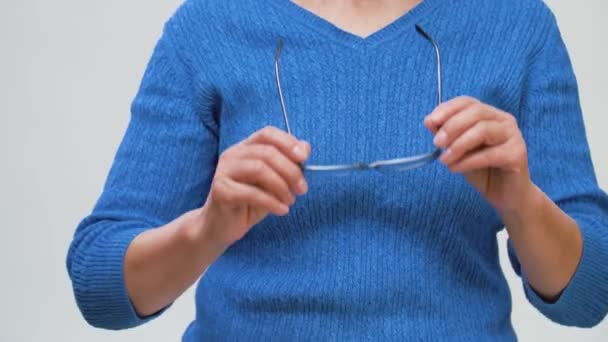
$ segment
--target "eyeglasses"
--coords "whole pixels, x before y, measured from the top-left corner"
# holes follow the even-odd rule
[[[435,150],[429,153],[421,154],[407,157],[384,160],[380,160],[369,163],[337,164],[329,165],[319,165],[301,164],[302,169],[306,171],[317,171],[324,172],[368,170],[372,169],[380,171],[405,171],[420,167],[430,163],[439,157],[441,153],[441,149],[435,147]],[[275,71],[275,77],[285,125],[288,133],[292,134],[289,123],[284,99],[279,76],[279,59],[283,46],[283,42],[280,38],[278,45],[274,61]],[[442,100],[441,64],[439,48],[433,38],[417,24],[415,24],[416,31],[429,41],[432,45],[436,53],[437,73],[437,105],[441,104]]]

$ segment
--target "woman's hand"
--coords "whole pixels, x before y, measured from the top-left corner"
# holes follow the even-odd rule
[[[242,238],[252,226],[264,218],[267,214],[286,215],[295,200],[294,193],[302,196],[307,190],[307,185],[299,164],[306,160],[310,153],[310,145],[279,129],[272,127],[265,127],[239,143],[227,149],[220,156],[207,200],[201,211],[213,240],[223,246],[228,246]]]
[[[199,278],[203,272],[219,258],[226,248],[239,239],[256,223],[269,213],[284,215],[295,201],[293,193],[302,194],[307,191],[307,185],[298,164],[304,161],[310,153],[309,145],[278,129],[267,127],[253,134],[243,141],[227,149],[219,158],[209,194],[203,207],[189,211],[163,226],[143,232],[134,239],[127,250],[124,267],[126,287],[130,298],[140,316],[151,315],[170,304]]]
[[[450,171],[462,173],[470,184],[474,186],[498,212],[508,212],[517,210],[534,188],[529,175],[526,145],[513,115],[469,97],[464,96],[455,98],[440,105],[424,119],[424,125],[435,134],[434,142],[436,146],[445,149],[440,158]]]
[[[424,123],[435,135],[435,144],[445,150],[440,159],[451,171],[463,173],[465,177],[494,207],[501,216],[514,247],[518,259],[533,289],[544,299],[551,302],[557,299],[572,277],[581,259],[582,251],[582,235],[576,221],[571,218],[532,182],[529,175],[526,145],[514,117],[510,114],[469,97],[458,97],[442,104],[424,119]]]

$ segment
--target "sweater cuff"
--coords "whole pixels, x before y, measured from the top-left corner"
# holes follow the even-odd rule
[[[548,302],[541,298],[530,285],[524,271],[522,277],[525,293],[528,299],[540,312],[553,321],[564,325],[584,327],[591,327],[601,322],[608,312],[608,235],[607,228],[597,223],[593,220],[576,220],[581,231],[583,242],[583,247],[581,259],[573,276],[559,297],[555,302]]]
[[[140,325],[159,316],[166,308],[150,316],[142,317],[138,315],[127,292],[124,275],[124,260],[127,249],[135,237],[147,229],[143,228],[127,228],[115,233],[101,235],[87,248],[86,255],[74,259],[73,276],[75,294],[78,305],[88,323],[96,327],[115,330],[128,328]]]

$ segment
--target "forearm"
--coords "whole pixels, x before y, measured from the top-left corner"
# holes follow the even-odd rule
[[[531,286],[544,298],[549,301],[556,299],[567,285],[576,270],[582,254],[582,239],[580,230],[576,222],[564,212],[536,186],[532,185],[530,192],[518,208],[509,212],[500,213],[522,268]]]
[[[226,246],[217,245],[207,232],[204,208],[188,212],[166,225],[156,229],[151,229],[141,234],[134,239],[127,250],[124,263],[125,281],[129,296],[136,310],[141,317],[153,314],[170,304],[194,283],[201,275],[224,251]]]

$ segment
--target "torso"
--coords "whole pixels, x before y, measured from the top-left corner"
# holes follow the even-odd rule
[[[455,341],[515,341],[512,329],[509,290],[500,268],[496,233],[503,228],[498,215],[460,175],[452,174],[438,162],[418,169],[390,176],[370,171],[347,176],[307,175],[309,191],[297,201],[286,217],[269,216],[223,254],[206,272],[197,288],[197,316],[183,341],[238,339],[248,335],[263,340],[341,340],[382,339],[441,340],[449,336]],[[193,9],[175,20],[183,52],[203,90],[201,103],[213,101],[214,117],[217,121],[218,154],[266,125],[285,129],[274,77],[274,59],[279,38],[284,42],[280,65],[282,88],[293,134],[312,143],[311,164],[334,164],[372,161],[420,154],[432,150],[432,136],[422,125],[423,117],[437,105],[436,57],[432,45],[414,29],[417,23],[431,34],[441,49],[443,100],[465,94],[517,115],[526,68],[540,40],[539,21],[530,6],[514,2],[487,0],[463,1],[427,0],[396,10],[369,9],[369,20],[362,20],[364,7],[345,9],[308,6],[311,1],[296,0],[198,1],[185,3]]]

